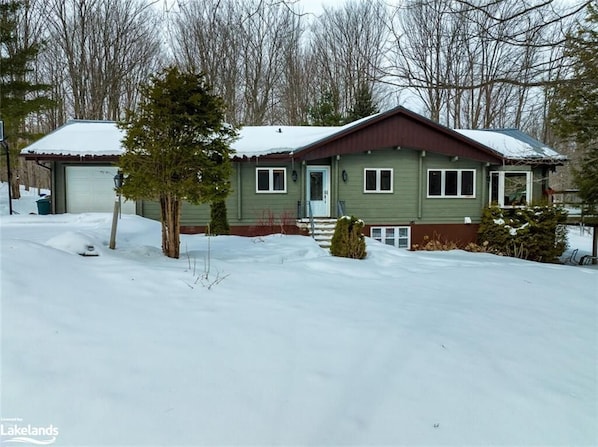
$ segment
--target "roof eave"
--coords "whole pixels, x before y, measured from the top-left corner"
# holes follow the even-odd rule
[[[120,155],[116,154],[102,155],[76,155],[68,154],[70,155],[41,153],[22,153],[19,155],[28,161],[51,162],[84,162],[82,163],[91,162],[107,162],[111,163],[118,162]]]

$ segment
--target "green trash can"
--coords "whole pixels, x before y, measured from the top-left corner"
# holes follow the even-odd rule
[[[38,213],[40,215],[47,215],[51,213],[51,201],[50,197],[46,196],[36,201],[37,205]]]

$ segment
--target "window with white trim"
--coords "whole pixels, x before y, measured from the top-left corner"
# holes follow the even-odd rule
[[[393,169],[385,168],[364,168],[364,193],[393,193]]]
[[[370,237],[387,245],[391,245],[400,248],[410,249],[410,227],[406,226],[400,226],[396,227],[371,227],[370,233]]]
[[[428,169],[428,198],[475,198],[475,181],[476,173],[475,169]]]
[[[287,187],[287,183],[286,168],[256,168],[256,193],[286,193]]]
[[[498,204],[501,207],[516,207],[526,205],[529,201],[532,191],[532,172],[526,171],[496,171],[490,173],[490,203]]]

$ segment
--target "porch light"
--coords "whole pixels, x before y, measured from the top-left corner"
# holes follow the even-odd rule
[[[122,187],[124,178],[122,171],[120,171],[113,177],[115,187],[116,189],[120,189]]]
[[[293,182],[296,182],[298,178],[298,174],[296,170],[293,170],[291,175],[292,177]]]
[[[346,170],[343,170],[341,176],[342,174],[342,181],[346,183],[348,179],[348,174]]]

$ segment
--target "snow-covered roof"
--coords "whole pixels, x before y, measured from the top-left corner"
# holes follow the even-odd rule
[[[124,131],[120,130],[113,121],[100,121],[72,120],[23,149],[21,153],[25,155],[32,154],[62,156],[117,156],[122,155],[124,151],[121,142],[124,136]],[[246,126],[240,130],[238,139],[232,143],[232,147],[238,153],[235,155],[250,157],[285,152],[292,152],[302,147],[334,134],[345,127],[278,126]]]
[[[37,154],[63,156],[120,156],[124,151],[120,142],[124,136],[124,132],[117,128],[116,123],[112,121],[72,120],[23,149],[21,153],[25,155],[30,154]]]
[[[516,129],[487,129],[482,130],[460,129],[455,129],[455,131],[498,152],[508,159],[519,160],[550,160],[565,161],[566,157],[520,131]]]
[[[103,156],[120,156],[124,151],[121,142],[125,133],[112,121],[71,120],[64,125],[20,151],[22,155],[38,155],[90,157]],[[238,157],[258,157],[272,154],[297,152],[308,146],[357,126],[375,117],[371,116],[342,126],[317,127],[313,126],[247,126],[240,129],[238,139],[231,144]],[[457,132],[501,154],[507,159],[518,160],[550,160],[559,162],[567,159],[542,143],[515,129],[483,130],[455,129]]]
[[[302,126],[247,126],[240,129],[238,140],[234,141],[231,146],[236,152],[237,156],[251,157],[276,153],[293,152],[305,146],[330,136],[344,128],[342,127],[324,127]]]
[[[21,153],[25,155],[32,154],[62,156],[119,156],[124,152],[121,142],[125,132],[119,129],[114,121],[71,120],[64,125],[32,144],[23,149]],[[361,123],[366,119],[362,119],[343,126],[318,127],[314,126],[246,126],[240,129],[238,139],[232,143],[231,147],[236,151],[236,156],[247,157],[260,156],[277,153],[289,153],[328,137],[340,131]]]
[[[289,153],[298,151],[305,147],[374,118],[380,113],[351,122],[343,126],[246,126],[240,129],[239,134],[239,138],[231,145],[236,151],[237,156],[249,157],[280,153]]]

